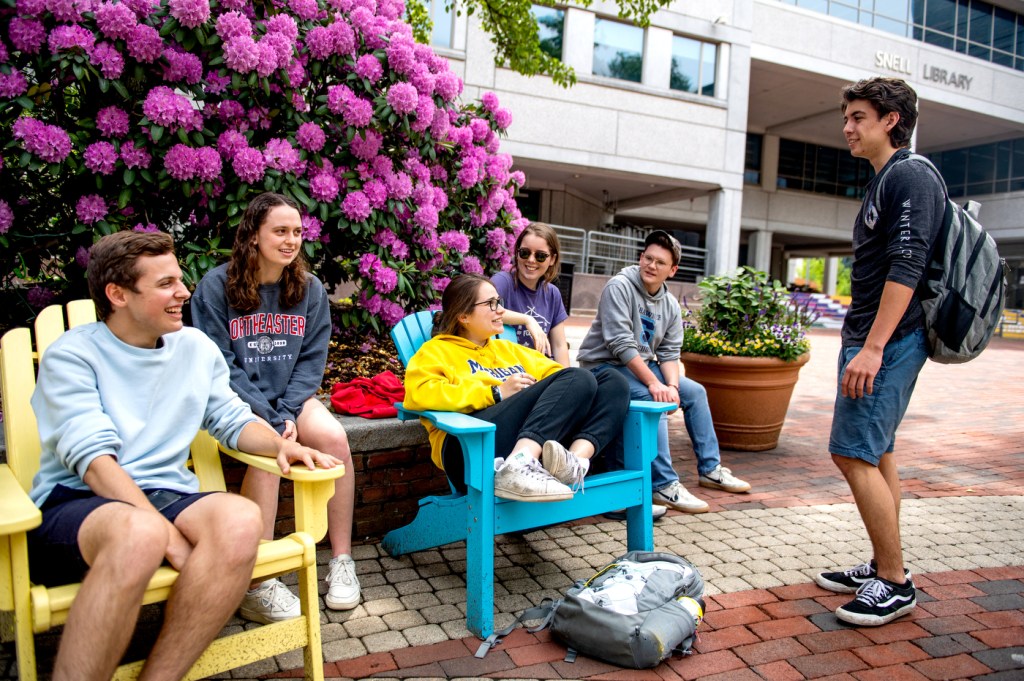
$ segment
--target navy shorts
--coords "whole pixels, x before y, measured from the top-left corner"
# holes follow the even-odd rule
[[[843,347],[840,352],[837,391],[829,447],[830,453],[863,460],[877,466],[883,454],[894,451],[896,431],[907,409],[918,375],[928,356],[924,330],[919,330],[886,345],[883,352],[882,364],[874,380],[872,394],[856,399],[841,396],[841,386],[846,367],[861,347]]]
[[[100,507],[109,503],[125,503],[116,500],[98,496],[89,490],[78,490],[57,484],[41,507],[42,524],[28,533],[28,546],[31,578],[34,583],[49,586],[55,586],[81,581],[89,568],[79,549],[78,533],[87,516]],[[158,511],[171,523],[188,507],[211,492],[183,493],[170,490],[144,490]]]

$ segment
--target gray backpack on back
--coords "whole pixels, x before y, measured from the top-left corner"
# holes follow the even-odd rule
[[[918,287],[918,293],[925,315],[925,323],[930,359],[939,363],[952,364],[967,362],[980,354],[988,344],[1001,319],[1006,283],[1006,263],[999,255],[994,241],[977,220],[977,212],[980,207],[976,202],[969,202],[967,209],[951,201],[941,174],[927,158],[911,153],[905,160],[914,159],[925,163],[937,177],[945,192],[946,208],[942,225],[937,233],[923,278]],[[876,184],[874,202],[878,205],[882,181]]]

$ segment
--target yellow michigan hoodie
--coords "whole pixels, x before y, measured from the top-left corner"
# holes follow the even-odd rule
[[[563,369],[561,365],[533,349],[503,339],[491,338],[483,347],[459,336],[441,334],[425,342],[410,360],[405,377],[405,407],[419,411],[431,410],[470,413],[492,406],[495,402],[491,388],[504,382],[507,377],[517,373],[526,373],[539,381]],[[446,434],[425,420],[421,419],[428,432],[432,458],[437,467],[442,468],[441,451]]]

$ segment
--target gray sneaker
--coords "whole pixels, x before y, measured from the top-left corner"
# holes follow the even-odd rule
[[[703,487],[722,490],[734,493],[741,493],[748,492],[751,488],[750,484],[733,476],[730,469],[724,467],[719,464],[716,468],[705,475],[699,475],[699,485]]]
[[[584,486],[584,478],[587,468],[576,455],[566,449],[559,441],[549,440],[544,443],[542,451],[542,465],[558,481],[568,486],[574,491],[582,491]]]
[[[573,493],[570,488],[556,479],[531,456],[514,455],[504,462],[495,474],[494,482],[495,496],[502,498],[520,501],[541,502],[559,501],[572,498]]]
[[[695,514],[708,512],[709,508],[708,504],[689,493],[677,479],[668,486],[653,492],[653,503],[687,513]]]
[[[329,566],[329,572],[326,578],[329,587],[325,597],[325,603],[331,610],[349,610],[354,608],[359,604],[361,595],[360,584],[356,575],[354,561],[350,555],[343,554],[331,559]]]
[[[277,579],[271,579],[264,582],[255,589],[247,591],[240,606],[239,614],[242,618],[252,621],[267,624],[295,618],[301,615],[300,601],[284,584]]]

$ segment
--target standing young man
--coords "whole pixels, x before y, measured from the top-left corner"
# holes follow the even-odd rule
[[[917,117],[917,94],[903,80],[877,77],[845,87],[842,94],[843,131],[853,156],[868,159],[877,174],[865,189],[865,198],[855,222],[853,239],[852,302],[843,327],[837,391],[829,448],[833,460],[847,480],[873,548],[874,557],[867,563],[843,571],[819,573],[814,580],[823,588],[840,593],[856,593],[854,600],[838,608],[835,615],[843,621],[862,626],[879,626],[910,612],[916,605],[915,588],[903,563],[899,524],[900,482],[894,455],[895,433],[907,407],[919,372],[927,358],[923,312],[915,290],[925,270],[932,243],[944,214],[944,191],[933,173],[925,164],[906,158]],[[874,199],[879,178],[882,182],[876,206]]]
[[[736,478],[721,463],[718,441],[714,429],[705,389],[699,384],[681,375],[679,360],[683,338],[681,308],[664,283],[677,272],[681,251],[679,243],[665,231],[655,230],[646,238],[639,264],[627,267],[609,280],[602,293],[596,317],[577,354],[580,366],[594,371],[617,370],[628,380],[631,399],[672,403],[683,408],[685,424],[697,457],[700,486],[740,493],[749,491],[751,485]],[[657,455],[652,465],[653,503],[688,513],[704,513],[710,506],[686,490],[673,467],[668,440],[668,414],[663,414],[659,422]]]
[[[182,307],[189,297],[168,234],[125,232],[106,236],[91,248],[87,281],[101,321],[68,330],[44,353],[32,402],[42,443],[40,467],[29,495],[42,511],[43,523],[29,534],[30,571],[35,582],[52,585],[83,581],[69,613],[54,666],[53,679],[110,679],[129,642],[148,582],[165,558],[180,574],[168,597],[164,622],[139,679],[180,680],[238,607],[251,577],[262,525],[258,506],[238,494],[198,493],[198,479],[185,466],[193,436],[201,428],[232,448],[275,458],[284,472],[294,463],[332,468],[339,463],[335,458],[285,439],[256,421],[250,409],[229,387],[227,366],[217,346],[198,330],[182,327]]]

